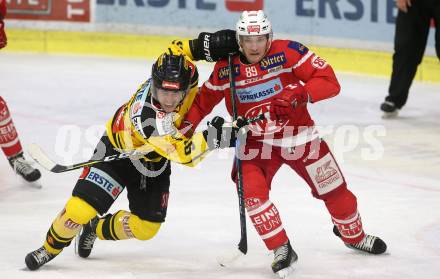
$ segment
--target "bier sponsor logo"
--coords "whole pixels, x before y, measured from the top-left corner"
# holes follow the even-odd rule
[[[227,66],[220,68],[218,71],[218,79],[220,80],[225,79],[229,77],[229,66]],[[240,74],[239,65],[234,65],[235,75],[236,76],[238,76]]]
[[[285,55],[282,51],[281,53],[277,53],[266,57],[260,62],[260,65],[261,69],[266,70],[282,65],[287,62],[287,60]]]

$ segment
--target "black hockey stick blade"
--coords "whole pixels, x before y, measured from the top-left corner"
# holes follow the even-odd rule
[[[238,245],[238,249],[244,254],[246,254],[248,249],[247,240],[246,232],[244,232],[244,236],[243,234]]]

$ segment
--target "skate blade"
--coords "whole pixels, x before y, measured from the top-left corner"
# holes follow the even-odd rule
[[[288,267],[283,269],[275,273],[277,274],[279,278],[286,279],[293,278],[293,273],[295,269],[295,264],[293,263]]]
[[[382,118],[383,119],[392,119],[397,117],[398,115],[398,110],[395,111],[390,113],[386,112],[383,113]]]
[[[32,182],[34,183],[29,183],[29,186],[33,188],[40,189],[42,188],[42,185],[39,183]]]
[[[20,177],[20,178],[26,186],[37,189],[41,189],[42,188],[42,184],[38,181],[35,181],[31,182],[27,181],[24,179]]]

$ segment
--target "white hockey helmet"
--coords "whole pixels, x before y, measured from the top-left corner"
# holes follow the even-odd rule
[[[236,32],[237,42],[240,47],[240,36],[264,35],[268,35],[268,39],[271,44],[273,35],[272,26],[270,22],[267,17],[261,9],[257,11],[243,11],[236,25]]]

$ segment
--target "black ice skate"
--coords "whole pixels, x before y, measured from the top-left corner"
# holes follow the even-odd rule
[[[349,244],[345,243],[345,245],[349,248],[373,254],[381,254],[385,252],[387,248],[386,244],[383,240],[378,237],[366,234],[365,233],[365,237],[358,243],[354,244]],[[336,226],[333,226],[333,231],[336,236],[341,237],[341,235]]]
[[[398,109],[393,102],[386,101],[382,103],[380,108],[384,113],[382,117],[385,118],[392,118],[397,117],[399,109],[398,111]]]
[[[53,259],[56,255],[49,252],[43,246],[38,249],[26,255],[25,260],[26,266],[31,270],[35,270],[39,268],[45,264]]]
[[[271,266],[274,273],[275,273],[281,278],[286,278],[293,272],[294,266],[294,262],[295,264],[298,258],[298,256],[297,255],[291,246],[289,241],[288,243],[281,246],[274,250],[274,260]]]
[[[96,233],[96,229],[99,219],[97,216],[90,221],[86,224],[83,227],[78,236],[77,247],[77,251],[79,256],[83,258],[87,258],[90,254],[92,250],[93,246],[94,243],[97,237]]]
[[[22,152],[17,155],[9,158],[9,162],[11,166],[17,174],[24,178],[25,180],[29,182],[33,182],[37,180],[41,177],[41,174],[39,170],[32,167],[30,162],[25,160],[25,159]]]

